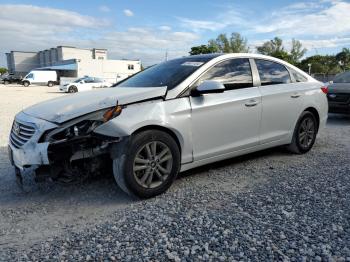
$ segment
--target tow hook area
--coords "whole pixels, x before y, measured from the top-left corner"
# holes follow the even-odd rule
[[[35,183],[33,182],[34,178],[33,174],[31,173],[34,171],[21,171],[19,168],[15,167],[16,182],[20,190],[24,193],[28,193],[33,190],[33,187],[35,187]]]
[[[23,185],[23,178],[21,172],[19,168],[15,167],[16,182],[19,188],[23,191],[25,191]]]

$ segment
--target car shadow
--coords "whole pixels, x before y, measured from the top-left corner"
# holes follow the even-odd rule
[[[23,181],[25,192],[17,185],[14,168],[10,163],[8,156],[8,152],[7,147],[0,147],[0,206],[7,206],[25,204],[31,202],[41,203],[60,202],[64,204],[70,205],[73,203],[77,203],[80,205],[116,205],[120,204],[121,205],[133,202],[136,200],[126,194],[116,185],[112,172],[107,172],[97,177],[90,178],[82,182],[74,184],[62,184],[51,181],[36,183],[32,174],[25,174]]]
[[[47,93],[56,94],[68,94],[60,91],[59,91],[47,91]]]
[[[278,146],[280,147],[276,147],[263,150],[255,152],[240,156],[238,156],[224,160],[223,160],[202,166],[183,172],[180,174],[179,178],[185,178],[187,177],[196,175],[207,171],[210,169],[219,169],[240,164],[244,166],[245,163],[254,160],[276,156],[285,156],[290,155],[290,151],[289,153],[283,146]]]

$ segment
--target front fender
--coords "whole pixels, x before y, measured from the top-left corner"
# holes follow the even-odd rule
[[[168,129],[175,134],[180,144],[181,148],[182,163],[193,162],[192,153],[191,115],[191,106],[188,98],[185,97],[177,99],[162,101],[164,100],[158,100],[138,103],[130,105],[123,109],[122,113],[119,116],[96,128],[94,132],[103,135],[114,137],[124,137],[129,136],[141,128],[152,126],[157,126]]]

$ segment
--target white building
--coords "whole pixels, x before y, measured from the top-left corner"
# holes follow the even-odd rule
[[[6,53],[8,68],[11,73],[24,76],[31,70],[35,69],[56,70],[60,78],[66,77],[73,78],[79,78],[85,76],[101,77],[112,82],[116,82],[121,80],[140,71],[141,69],[141,60],[107,60],[107,50],[94,48],[92,49],[84,49],[67,46],[58,46],[58,47],[36,52],[11,51],[10,53]]]

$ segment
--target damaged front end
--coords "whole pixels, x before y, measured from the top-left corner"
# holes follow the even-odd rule
[[[68,121],[61,124],[57,124],[29,116],[22,112],[17,115],[11,131],[9,149],[11,162],[16,167],[17,175],[24,174],[26,170],[35,171],[35,177],[36,181],[42,181],[49,178],[58,181],[66,183],[77,182],[85,179],[89,177],[98,175],[111,168],[110,149],[110,145],[120,142],[120,138],[101,135],[94,132],[96,128],[101,126],[113,118],[117,117],[122,111],[123,107],[117,104],[115,107],[100,110]]]

